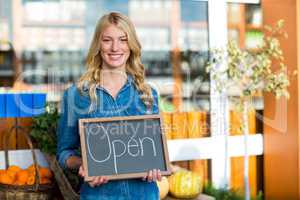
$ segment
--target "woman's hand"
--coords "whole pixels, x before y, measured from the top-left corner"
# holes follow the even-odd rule
[[[99,176],[95,177],[92,177],[92,180],[88,181],[88,183],[91,187],[95,187],[108,182],[108,178],[105,176]],[[84,170],[82,164],[79,168],[79,170],[78,174],[82,177],[84,178],[85,176]]]
[[[147,175],[143,177],[144,182],[145,181],[147,180],[148,182],[157,181],[161,181],[162,175],[161,177],[161,173],[159,169],[158,170],[156,169],[152,169],[154,170],[150,170],[147,174]]]
[[[75,156],[71,156],[66,160],[66,164],[69,169],[78,169],[82,164],[82,159],[80,157],[73,155]]]

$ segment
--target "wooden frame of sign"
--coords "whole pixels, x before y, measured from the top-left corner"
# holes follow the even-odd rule
[[[137,178],[145,176],[150,169],[160,169],[162,175],[168,175],[171,173],[166,139],[162,126],[162,119],[160,115],[142,115],[138,116],[121,117],[99,118],[79,119],[79,128],[83,165],[86,175],[85,180],[87,181],[91,180],[94,176],[106,176],[109,180],[118,179]]]

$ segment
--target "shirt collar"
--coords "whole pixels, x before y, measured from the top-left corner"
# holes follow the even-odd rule
[[[133,83],[133,77],[129,74],[127,74],[127,80],[125,84],[124,85],[121,90],[124,89],[129,86]],[[100,89],[104,89],[99,85],[95,88]]]
[[[127,75],[127,80],[126,84],[127,84],[131,85],[133,81],[133,79],[132,75],[128,74]]]

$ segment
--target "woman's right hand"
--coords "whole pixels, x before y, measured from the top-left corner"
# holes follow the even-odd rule
[[[88,183],[91,187],[95,187],[108,182],[108,177],[104,176],[99,176],[95,177],[92,177],[92,180],[88,181]],[[79,170],[78,174],[83,178],[85,177],[85,173],[82,164],[79,168]]]

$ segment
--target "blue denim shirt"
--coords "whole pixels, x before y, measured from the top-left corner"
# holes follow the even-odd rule
[[[96,89],[98,100],[97,106],[91,106],[91,102],[89,96],[87,94],[81,94],[77,87],[74,85],[72,86],[64,92],[61,108],[61,116],[58,129],[57,138],[57,157],[59,162],[62,167],[66,167],[66,161],[70,156],[75,155],[80,156],[80,141],[78,125],[78,119],[85,118],[124,116],[152,114],[159,114],[157,92],[152,89],[152,94],[154,98],[154,103],[149,111],[140,98],[141,94],[136,88],[133,82],[133,78],[129,75],[126,84],[121,89],[114,99],[104,88],[100,87]],[[136,178],[131,180],[125,180],[109,181],[108,183],[92,189],[88,184],[84,183],[81,188],[81,199],[105,199],[109,200],[116,199],[136,199],[140,200],[145,199],[158,199],[158,191],[155,183],[149,183]]]

